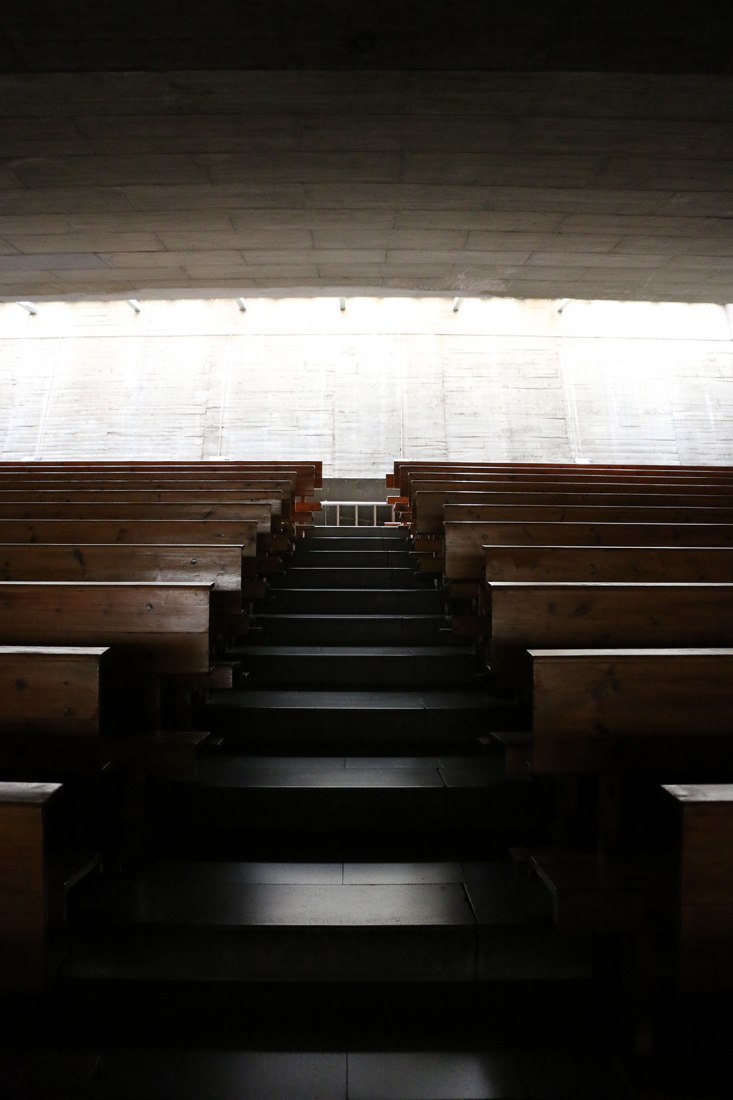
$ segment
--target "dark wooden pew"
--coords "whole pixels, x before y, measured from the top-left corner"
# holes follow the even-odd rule
[[[258,532],[268,535],[279,530],[279,501],[273,502],[269,500],[250,504],[183,504],[173,503],[137,504],[117,502],[46,504],[48,503],[20,502],[9,504],[0,503],[0,521],[11,519],[74,519],[131,521],[148,519],[155,521],[187,520],[256,521]]]
[[[197,583],[89,582],[0,582],[0,645],[111,646],[119,669],[115,678],[120,690],[114,704],[117,727],[129,725],[131,714],[140,714],[141,728],[154,729],[163,724],[186,725],[192,684],[205,684],[212,668],[210,632],[210,585]]]
[[[488,586],[488,619],[490,626],[488,657],[490,668],[496,677],[521,683],[530,672],[526,659],[527,650],[541,648],[550,649],[645,648],[680,646],[718,647],[733,646],[733,584],[717,583],[551,582],[495,582]]]
[[[64,581],[125,581],[168,582],[193,581],[211,585],[211,604],[213,621],[230,627],[242,614],[242,565],[243,547],[237,546],[207,545],[93,544],[0,543],[0,580],[15,581],[59,580]]]
[[[294,472],[296,477],[296,493],[304,497],[312,495],[315,489],[322,486],[322,463],[293,461],[236,461],[206,460],[198,462],[142,461],[133,462],[107,461],[48,461],[6,462],[0,463],[0,479],[7,476],[32,474],[41,477],[64,477],[80,475],[91,478],[113,477],[118,479],[126,476],[175,479],[190,478],[220,478],[231,480],[244,477],[277,475],[288,476]]]
[[[721,523],[690,524],[682,523],[639,522],[631,523],[547,522],[522,523],[505,521],[478,523],[450,521],[445,524],[445,562],[441,563],[447,580],[482,581],[485,571],[485,548],[497,545],[564,545],[632,546],[733,546],[733,525]]]
[[[505,506],[533,506],[537,505],[599,507],[663,507],[686,508],[711,507],[733,507],[733,492],[729,493],[721,485],[706,485],[692,492],[688,487],[668,489],[645,485],[642,491],[630,491],[605,483],[597,489],[589,486],[586,491],[574,484],[571,491],[535,490],[514,491],[434,489],[416,491],[413,499],[411,531],[414,538],[442,534],[445,518],[461,518],[456,515],[449,516],[445,509],[462,505],[477,508],[482,505]]]
[[[49,807],[62,787],[56,783],[14,783],[0,782],[0,990],[38,991],[45,987],[48,976],[48,959],[46,837],[46,818]]]
[[[533,546],[495,546],[487,548],[485,554],[485,578],[487,582],[554,581],[707,582],[733,582],[733,547],[559,546]]]
[[[730,990],[733,986],[733,783],[700,784],[685,783],[663,786],[673,800],[678,813],[680,838],[677,889],[678,977],[682,988],[695,991]]]
[[[520,463],[494,464],[470,463],[428,463],[395,461],[395,472],[391,477],[392,487],[398,488],[402,496],[409,495],[409,479],[411,475],[449,476],[496,475],[500,474],[509,479],[520,479],[528,475],[544,477],[554,475],[562,477],[568,474],[590,478],[607,477],[609,473],[633,479],[638,477],[643,479],[673,477],[689,477],[693,479],[706,479],[712,476],[728,480],[733,472],[733,468],[720,466],[664,466],[617,464],[542,464]]]

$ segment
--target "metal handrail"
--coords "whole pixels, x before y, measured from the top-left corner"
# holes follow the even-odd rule
[[[330,507],[336,507],[336,522],[335,526],[341,526],[341,507],[353,507],[355,510],[354,522],[353,526],[359,526],[359,508],[371,508],[372,512],[373,526],[378,526],[377,519],[377,508],[390,508],[391,512],[391,519],[394,523],[395,515],[394,505],[386,501],[340,501],[328,500],[326,501],[321,501],[321,506],[324,511]]]

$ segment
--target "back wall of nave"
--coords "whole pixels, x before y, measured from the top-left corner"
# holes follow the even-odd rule
[[[35,317],[11,302],[0,306],[0,459],[123,458],[320,458],[327,477],[382,477],[394,458],[489,461],[733,463],[733,345],[729,309],[723,306],[465,299],[455,313],[451,298],[347,299],[343,312],[334,297],[296,300],[248,299],[244,313],[230,299],[142,302],[139,315],[124,301],[40,303]]]

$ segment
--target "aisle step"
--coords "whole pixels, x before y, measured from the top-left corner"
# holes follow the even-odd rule
[[[273,588],[269,590],[266,600],[261,603],[260,610],[268,615],[281,614],[363,614],[443,615],[445,600],[443,594],[436,589],[362,588]]]
[[[447,621],[443,616],[415,615],[344,614],[280,615],[258,614],[254,627],[247,636],[259,644],[273,645],[334,646],[361,646],[438,645],[445,641],[440,632],[450,635]],[[248,647],[246,643],[242,648],[232,651],[232,655],[238,657],[246,655]]]
[[[472,743],[492,728],[511,729],[526,725],[525,717],[510,699],[490,696],[481,691],[364,691],[227,690],[211,692],[200,718],[202,726],[224,735],[227,747],[252,743],[297,745],[302,744],[365,744],[386,745],[408,743],[430,745]]]
[[[482,678],[476,657],[470,646],[344,646],[252,645],[234,651],[252,687],[329,687],[338,688],[377,687],[394,688],[462,686],[479,688]]]
[[[507,864],[293,864],[229,863],[164,863],[153,865],[134,882],[105,882],[84,894],[73,917],[76,939],[61,973],[64,979],[197,982],[324,981],[521,981],[533,978],[577,980],[588,975],[588,959],[581,945],[555,935],[547,893],[535,880],[518,878]]]
[[[358,757],[278,757],[218,755],[202,759],[196,780],[175,782],[157,791],[153,810],[158,828],[197,835],[232,832],[236,830],[277,831],[366,832],[431,830],[514,830],[524,836],[534,823],[534,794],[530,779],[505,776],[502,757],[457,756],[400,758]]]
[[[356,550],[349,548],[334,548],[330,541],[317,544],[318,548],[299,546],[296,552],[298,567],[335,568],[409,568],[413,560],[408,549],[392,550]]]
[[[305,541],[325,539],[346,539],[350,540],[372,539],[392,542],[407,541],[407,528],[401,527],[361,525],[357,526],[314,525],[306,529],[305,536]]]
[[[281,573],[273,574],[269,577],[269,585],[278,588],[374,588],[378,589],[420,587],[427,589],[434,589],[434,583],[431,577],[417,575],[413,567],[396,567],[322,568],[293,565]]]

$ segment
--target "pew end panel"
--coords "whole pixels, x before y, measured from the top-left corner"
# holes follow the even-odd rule
[[[46,852],[46,821],[49,808],[61,789],[61,785],[54,783],[4,783],[0,784],[0,990],[37,991],[44,989],[49,977],[47,908],[48,902]]]
[[[733,989],[733,783],[664,785],[664,790],[673,800],[678,813],[679,847],[677,912],[678,926],[678,981],[682,989],[695,992],[707,992]]]

